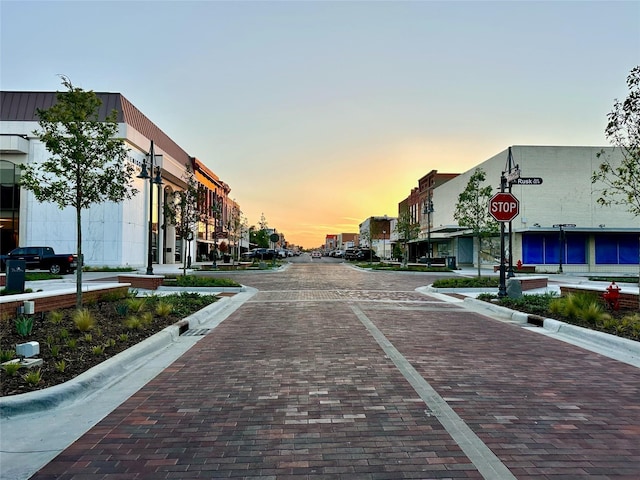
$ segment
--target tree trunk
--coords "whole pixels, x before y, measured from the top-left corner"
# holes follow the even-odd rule
[[[481,275],[481,252],[482,242],[482,238],[479,234],[478,239],[478,243],[477,262],[477,266],[478,276],[480,279]]]
[[[78,200],[76,207],[77,235],[77,258],[76,281],[76,308],[81,309],[83,304],[82,299],[82,279],[83,261],[82,246],[81,207]]]

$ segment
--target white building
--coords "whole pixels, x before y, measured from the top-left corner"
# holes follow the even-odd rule
[[[147,159],[152,139],[155,147],[154,164],[161,168],[162,186],[153,185],[152,196],[150,181],[133,177],[132,182],[139,193],[131,199],[118,203],[101,203],[83,211],[82,225],[84,264],[98,266],[129,266],[138,267],[147,265],[149,216],[152,211],[152,242],[151,249],[154,263],[175,263],[181,261],[182,241],[176,234],[174,226],[164,223],[163,206],[173,191],[185,189],[184,174],[187,166],[196,167],[194,159],[119,93],[96,93],[102,102],[98,118],[104,120],[109,112],[116,109],[120,135],[129,151],[129,160],[140,168]],[[2,92],[1,96],[0,121],[0,179],[1,187],[0,210],[0,251],[5,253],[17,246],[41,245],[50,246],[58,253],[76,253],[76,229],[75,208],[61,210],[54,204],[37,202],[31,192],[19,187],[20,165],[43,161],[50,156],[43,143],[38,140],[33,132],[39,129],[36,109],[47,109],[56,102],[56,92]],[[229,188],[215,193],[226,202]],[[190,250],[196,252],[196,238]]]
[[[622,205],[602,206],[597,203],[602,185],[592,184],[591,177],[603,160],[597,156],[602,150],[615,162],[622,160],[621,151],[608,147],[537,146],[512,146],[513,164],[518,164],[521,177],[541,178],[543,183],[534,185],[511,184],[511,191],[520,202],[519,214],[512,222],[512,260],[515,265],[519,259],[524,264],[536,266],[539,271],[557,271],[562,260],[563,271],[622,272],[637,273],[640,244],[640,218],[634,216]],[[459,194],[463,191],[476,168],[486,171],[488,184],[492,185],[494,192],[499,192],[501,173],[509,170],[507,149],[466,172],[433,189],[432,196],[433,205],[431,235],[435,256],[456,255],[458,264],[476,264],[476,244],[467,231],[456,224],[454,213]],[[498,238],[483,247],[482,262],[493,265],[500,256]],[[565,236],[561,239],[560,224],[576,225],[562,228]]]

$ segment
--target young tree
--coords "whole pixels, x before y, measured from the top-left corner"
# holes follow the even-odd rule
[[[489,214],[488,203],[492,196],[492,187],[489,185],[483,187],[482,184],[486,179],[486,174],[482,169],[477,168],[472,175],[464,191],[459,194],[458,201],[455,207],[454,216],[460,226],[467,227],[472,230],[473,237],[478,240],[477,260],[478,266],[478,277],[481,277],[481,260],[482,242],[483,238],[493,236],[497,234],[499,230],[498,222]]]
[[[37,201],[56,203],[61,210],[70,206],[75,208],[76,214],[78,267],[76,271],[77,286],[76,305],[79,309],[82,305],[82,210],[103,202],[119,202],[138,193],[130,184],[135,167],[128,159],[128,151],[122,139],[116,137],[118,131],[117,112],[113,111],[104,121],[99,120],[98,114],[101,101],[94,92],[75,87],[67,77],[62,76],[62,83],[68,91],[57,93],[57,103],[47,110],[37,110],[41,130],[33,132],[45,145],[52,157],[43,162],[23,165],[21,186],[33,192]]]
[[[200,193],[197,182],[190,164],[186,164],[184,173],[181,178],[187,183],[185,190],[174,191],[172,195],[164,205],[165,222],[175,226],[177,235],[184,240],[182,243],[183,275],[186,275],[186,268],[189,266],[185,249],[187,247],[186,243],[192,240],[198,221],[202,220],[202,216],[198,208],[198,201],[200,197]]]
[[[630,91],[628,96],[623,103],[615,100],[613,109],[608,115],[608,121],[605,131],[606,137],[612,145],[622,153],[622,162],[612,162],[611,156],[603,150],[597,155],[602,161],[592,176],[592,183],[602,182],[604,186],[597,201],[602,205],[624,205],[634,216],[640,216],[640,66],[635,66],[626,80]]]
[[[603,150],[597,155],[602,161],[596,171],[592,175],[592,183],[600,182],[604,184],[597,202],[602,205],[624,205],[630,213],[636,216],[640,216],[640,66],[635,66],[627,78],[627,84],[629,88],[629,95],[623,103],[615,100],[613,109],[608,115],[608,121],[605,131],[606,137],[613,146],[622,152],[622,160],[619,164],[611,162],[611,157]],[[639,266],[640,264],[640,249],[639,251]],[[640,286],[640,274],[638,283]]]
[[[399,239],[403,241],[404,249],[402,256],[402,262],[403,266],[406,266],[408,261],[408,243],[412,240],[418,237],[420,230],[420,224],[414,221],[408,208],[404,207],[399,213],[399,216],[396,225],[396,231],[399,235]]]

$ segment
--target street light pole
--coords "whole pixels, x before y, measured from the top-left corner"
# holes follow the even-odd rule
[[[386,230],[383,230],[383,262],[386,258]]]
[[[154,167],[154,160],[155,156],[154,151],[154,143],[151,139],[149,157],[149,168],[147,171],[146,159],[143,163],[141,172],[136,178],[149,179],[149,210],[148,233],[147,256],[147,264],[146,275],[153,275],[153,254],[152,250],[153,236],[153,184],[161,185],[162,183],[160,166]],[[154,168],[156,175],[154,179]]]
[[[434,211],[433,207],[433,203],[430,196],[424,203],[424,209],[423,213],[427,215],[427,238],[428,242],[427,255],[427,266],[431,267],[432,260],[431,237],[431,215]]]

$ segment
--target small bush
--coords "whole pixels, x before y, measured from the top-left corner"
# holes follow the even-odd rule
[[[145,310],[146,304],[146,300],[143,298],[129,298],[126,302],[129,311],[136,313],[140,313]]]
[[[66,367],[66,362],[63,360],[61,360],[55,363],[55,369],[60,372],[62,373],[65,371]]]
[[[25,337],[31,334],[33,327],[33,317],[21,315],[15,320],[15,324],[18,334]]]
[[[140,319],[141,323],[144,327],[148,327],[153,321],[153,314],[150,312],[145,312],[141,314]]]
[[[14,363],[10,363],[2,366],[5,372],[8,376],[13,376],[17,373],[21,366],[20,363],[16,362]]]
[[[66,340],[70,335],[67,329],[63,328],[59,331],[59,338],[63,340]]]
[[[15,356],[15,350],[0,350],[0,362],[5,362],[11,360],[16,357]]]
[[[124,317],[128,314],[129,310],[129,307],[127,303],[119,303],[115,306],[115,310],[118,315]]]
[[[91,343],[93,340],[93,335],[90,333],[86,333],[83,337],[84,342],[89,343]]]
[[[74,350],[77,348],[77,339],[75,338],[68,338],[66,342],[66,345],[69,349]]]
[[[127,342],[129,338],[128,334],[124,333],[121,333],[118,338],[121,342]]]
[[[50,348],[50,352],[52,356],[53,357],[55,358],[59,356],[60,350],[60,346],[58,345],[52,345]]]
[[[41,382],[42,379],[41,374],[41,370],[39,369],[35,370],[31,369],[28,373],[24,374],[22,378],[29,384],[32,385],[36,385]]]
[[[159,301],[156,307],[155,311],[157,315],[163,318],[168,316],[172,312],[173,308],[171,304],[163,301]]]
[[[79,309],[74,312],[73,317],[73,321],[77,329],[81,332],[86,332],[91,330],[95,325],[95,319],[91,313],[88,309]]]
[[[438,279],[433,283],[433,287],[438,288],[486,288],[484,287],[497,288],[499,285],[499,279],[492,277],[475,277],[471,278],[467,277],[451,277],[453,278]]]
[[[58,325],[62,322],[63,318],[63,313],[59,311],[55,310],[48,312],[48,321],[54,325]]]
[[[126,328],[130,330],[138,330],[142,328],[142,323],[139,317],[133,315],[126,318],[123,323],[125,327]]]
[[[116,340],[111,338],[107,340],[105,344],[106,347],[114,347],[116,344]]]
[[[95,355],[100,355],[104,354],[105,347],[101,345],[100,346],[96,346],[92,347],[92,353]]]

